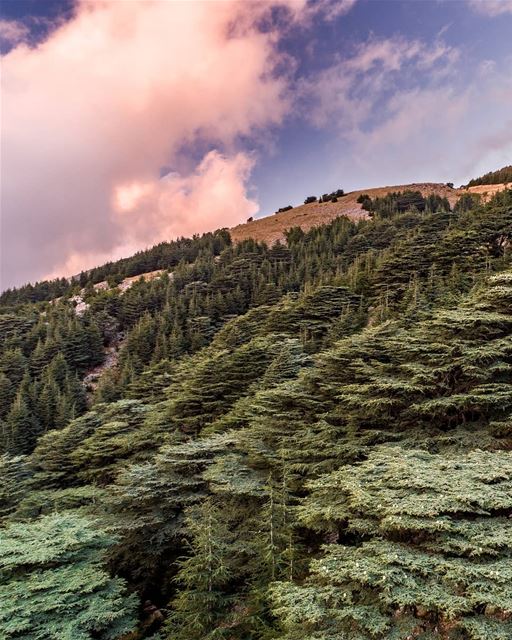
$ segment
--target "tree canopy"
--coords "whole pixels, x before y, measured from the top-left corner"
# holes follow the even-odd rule
[[[234,245],[225,231],[163,245],[60,284],[47,283],[6,293],[0,302],[0,633],[6,639],[229,640],[505,640],[512,637],[512,256],[512,191],[504,190],[485,203],[473,198],[454,207],[411,191],[364,202],[374,215],[357,223],[343,217],[308,231],[288,229],[285,242],[269,246],[249,240]],[[157,268],[165,270],[157,279],[141,279],[123,291],[117,286],[119,278]],[[76,294],[88,305],[77,314]],[[108,287],[93,288],[107,277]]]

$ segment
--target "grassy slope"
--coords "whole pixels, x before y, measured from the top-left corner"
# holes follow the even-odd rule
[[[328,223],[340,216],[344,215],[354,220],[367,219],[367,214],[356,201],[361,194],[368,194],[373,198],[386,195],[391,192],[408,190],[420,190],[423,195],[437,194],[448,199],[452,207],[463,192],[462,190],[452,189],[441,183],[417,183],[409,185],[398,185],[353,191],[338,199],[337,203],[313,203],[306,205],[299,205],[288,211],[265,217],[235,227],[230,230],[233,241],[238,242],[250,238],[272,244],[279,240],[284,240],[284,231],[292,227],[299,226],[305,231],[317,226]]]

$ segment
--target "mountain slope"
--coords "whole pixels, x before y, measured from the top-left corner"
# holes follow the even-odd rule
[[[339,198],[337,202],[314,203],[299,205],[287,211],[268,216],[242,224],[230,229],[231,236],[236,243],[249,238],[271,244],[277,241],[283,241],[285,237],[285,231],[293,227],[299,227],[306,231],[316,226],[328,223],[340,216],[346,216],[355,221],[368,218],[367,212],[362,209],[361,204],[356,201],[362,194],[367,194],[372,198],[384,196],[389,193],[408,190],[419,191],[425,196],[433,194],[448,198],[449,202],[453,206],[461,194],[460,190],[453,189],[442,183],[417,183],[413,184],[383,187],[354,191]]]
[[[80,282],[62,283],[62,299],[51,305],[49,284],[8,294],[0,306],[0,594],[0,637],[15,640],[37,633],[39,640],[66,640],[66,628],[86,640],[330,640],[335,637],[350,640],[509,640],[512,630],[512,517],[512,191],[502,191],[487,203],[462,196],[452,208],[443,196],[424,201],[396,196],[371,203],[372,216],[356,222],[343,216],[305,231],[296,226],[286,233],[286,244],[267,245],[250,239],[233,242],[225,231],[163,245],[80,276]],[[104,371],[92,397],[84,398],[83,375],[101,369],[102,352],[118,342],[118,361]],[[80,291],[87,306],[76,316],[73,298]],[[118,286],[126,276],[137,278],[125,291]],[[163,268],[153,280],[137,277]],[[12,593],[24,607],[11,606]]]
[[[509,165],[498,170],[489,172],[486,174],[477,178],[470,180],[467,187],[471,187],[481,185],[494,185],[512,182],[512,165]]]
[[[488,184],[472,186],[467,187],[466,191],[472,194],[475,194],[481,196],[483,200],[487,201],[491,199],[495,194],[501,191],[512,188],[512,181],[509,182],[493,184]]]

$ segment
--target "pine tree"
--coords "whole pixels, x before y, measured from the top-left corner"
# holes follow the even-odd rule
[[[15,454],[26,454],[31,452],[36,442],[38,427],[35,417],[31,412],[22,393],[18,393],[5,420],[5,426],[3,430],[1,446],[3,451]]]
[[[69,407],[70,417],[76,417],[84,413],[87,408],[87,401],[85,389],[77,374],[68,373],[61,388],[61,394],[65,397],[68,407]]]
[[[0,456],[0,522],[14,511],[23,497],[28,492],[28,482],[32,474],[29,467],[28,459],[24,456],[17,456],[13,457],[5,454]]]
[[[17,388],[24,376],[26,368],[26,359],[19,347],[17,348],[8,350],[3,353],[1,359],[0,368],[10,381],[14,388]]]
[[[47,371],[49,378],[53,379],[60,389],[64,388],[66,380],[69,375],[69,368],[62,352],[60,351],[53,359],[48,366]]]
[[[0,372],[0,421],[7,415],[13,400],[14,396],[14,390],[13,385],[9,378],[2,372]]]
[[[55,420],[60,392],[57,384],[54,379],[47,376],[46,380],[43,384],[41,391],[37,400],[37,413],[41,427],[44,433],[55,426]]]
[[[102,556],[113,540],[92,521],[71,513],[57,513],[30,523],[13,523],[0,532],[0,635],[7,640],[22,637],[26,640],[85,640],[115,638],[134,630],[136,599],[126,594],[124,580],[109,577],[102,563]]]
[[[94,401],[102,403],[105,402],[113,402],[120,399],[122,391],[119,378],[120,378],[120,374],[119,369],[116,368],[105,371],[101,376],[99,382],[94,392]]]
[[[229,638],[231,633],[229,625],[223,624],[230,607],[230,597],[224,590],[231,576],[230,563],[232,548],[229,544],[230,535],[228,530],[222,526],[222,520],[217,507],[207,498],[204,502],[188,510],[186,524],[189,543],[189,557],[181,562],[181,566],[177,578],[180,589],[172,604],[173,612],[166,626],[168,630],[167,635],[168,640],[205,640],[224,637]]]
[[[450,456],[433,455],[426,452],[388,447],[375,450],[366,461],[357,466],[346,466],[309,484],[312,493],[305,501],[299,516],[302,523],[316,531],[328,542],[311,565],[311,577],[302,585],[282,582],[273,587],[274,611],[282,621],[283,637],[290,640],[307,637],[326,639],[334,635],[372,639],[380,637],[401,638],[411,634],[422,634],[426,637],[459,637],[486,640],[490,637],[505,640],[512,632],[510,613],[512,605],[506,586],[512,577],[512,526],[507,515],[512,507],[512,455],[508,452],[483,452],[478,450],[466,455]]]

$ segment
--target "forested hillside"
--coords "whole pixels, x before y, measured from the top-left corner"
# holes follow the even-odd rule
[[[308,231],[288,229],[285,242],[268,246],[250,239],[234,244],[227,230],[166,244],[76,277],[4,292],[0,300],[0,638],[36,640],[253,640],[510,640],[512,629],[512,190],[503,190],[486,204],[467,193],[452,208],[448,199],[409,191],[360,200],[369,217],[358,221],[342,217]],[[123,278],[162,269],[160,278],[141,279],[125,290],[117,286]],[[77,314],[76,295],[86,303]]]
[[[469,187],[481,185],[488,185],[512,182],[512,165],[510,165],[498,170],[489,172],[478,178],[470,180],[467,186]]]

